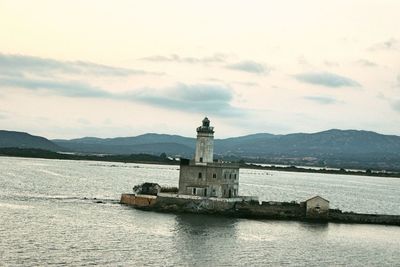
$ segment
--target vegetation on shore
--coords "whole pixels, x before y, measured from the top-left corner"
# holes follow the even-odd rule
[[[79,160],[102,161],[114,162],[135,163],[142,163],[165,164],[179,164],[179,162],[168,158],[163,154],[159,156],[144,154],[118,155],[95,155],[83,154],[61,153],[54,152],[46,150],[38,149],[32,149],[10,148],[0,148],[0,156],[24,157],[33,158],[55,159],[66,160]]]
[[[179,161],[169,158],[164,152],[160,156],[145,154],[117,155],[80,154],[64,153],[59,153],[41,149],[9,148],[0,148],[0,156],[22,157],[33,158],[55,159],[66,160],[80,160],[103,161],[113,162],[134,163],[161,164],[178,165]],[[372,176],[385,177],[400,178],[400,172],[394,172],[376,171],[368,169],[364,171],[360,170],[348,170],[341,168],[342,169],[311,168],[291,166],[264,166],[255,164],[247,163],[243,160],[239,160],[240,168],[267,170],[282,171],[294,172],[315,173],[350,175]]]

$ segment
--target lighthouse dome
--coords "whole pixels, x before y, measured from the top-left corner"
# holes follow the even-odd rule
[[[210,120],[206,117],[205,117],[202,122],[202,126],[205,127],[209,127],[210,125]]]

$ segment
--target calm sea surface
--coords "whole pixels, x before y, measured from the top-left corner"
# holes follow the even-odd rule
[[[129,192],[134,185],[146,181],[156,182],[162,185],[176,186],[178,182],[178,166],[170,166],[79,161],[67,161],[0,157],[0,266],[41,266],[45,265],[66,266],[98,265],[105,266],[277,266],[281,265],[300,266],[400,266],[400,227],[375,225],[323,224],[266,220],[250,220],[186,214],[167,214],[140,211],[118,204],[120,193]],[[348,211],[375,213],[400,214],[400,179],[248,170],[242,169],[240,173],[240,195],[258,195],[261,200],[302,201],[317,194],[329,199],[333,207]]]

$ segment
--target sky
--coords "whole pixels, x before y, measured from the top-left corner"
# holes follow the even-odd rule
[[[278,134],[301,132],[311,133],[335,128],[365,130],[388,134],[400,135],[400,0],[275,1],[193,1],[187,0],[151,1],[88,1],[60,0],[38,1],[0,0],[0,129],[22,131],[51,138],[61,138],[134,136],[151,132],[183,135],[193,137],[203,118],[207,115],[215,129],[216,139],[263,132]]]

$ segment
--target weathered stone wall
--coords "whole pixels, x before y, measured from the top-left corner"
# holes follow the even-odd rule
[[[203,190],[196,190],[196,195],[200,195],[197,191],[201,192],[201,196],[216,197],[234,197],[238,195],[239,185],[239,169],[237,166],[233,166],[220,164],[213,164],[201,165],[192,164],[188,165],[181,165],[180,168],[179,189],[179,193],[191,195],[193,194],[193,188],[203,188]]]
[[[299,219],[305,217],[305,210],[304,206],[297,203],[275,202],[262,202],[261,205],[257,202],[252,201],[248,202],[243,201],[236,204],[235,208],[237,212],[240,216],[249,217],[265,218],[286,219],[295,219],[295,218]]]
[[[157,201],[157,196],[149,195],[144,195],[126,194],[122,194],[121,197],[120,203],[123,204],[130,205],[136,207],[152,207]]]
[[[333,210],[331,209],[329,213],[329,221],[335,222],[358,223],[375,224],[398,225],[400,226],[400,215],[390,215],[368,214],[363,214],[348,212],[342,212],[339,210]]]
[[[328,216],[329,212],[329,201],[321,197],[317,196],[315,197],[310,199],[305,202],[306,208],[306,213],[307,217],[318,217],[316,218],[324,217]]]
[[[182,198],[171,195],[172,196],[167,196],[158,196],[157,202],[154,206],[155,209],[162,211],[187,212],[194,213],[227,214],[232,213],[234,209],[235,201],[229,201],[219,200],[215,198],[204,198],[200,197]]]
[[[330,209],[328,215],[319,217],[312,216],[310,217],[306,215],[306,210],[305,203],[269,202],[264,202],[260,203],[256,201],[245,201],[240,198],[210,198],[191,196],[182,196],[171,194],[161,194],[157,197],[149,195],[122,194],[121,199],[121,203],[141,209],[166,212],[181,212],[225,215],[246,218],[275,219],[304,220],[312,220],[329,222],[362,223],[396,225],[400,225],[400,215],[388,215],[366,214],[348,213]]]

